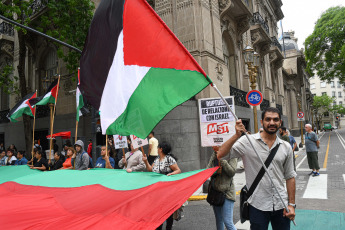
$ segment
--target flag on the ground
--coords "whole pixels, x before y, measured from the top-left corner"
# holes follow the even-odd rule
[[[10,120],[12,122],[17,122],[17,120],[16,119],[20,117],[24,114],[26,114],[30,116],[34,116],[34,109],[32,104],[29,103],[30,99],[32,99],[36,98],[36,92],[26,95],[23,99],[22,99],[10,110],[8,115],[7,116]]]
[[[169,176],[151,172],[138,172],[128,173],[124,170],[104,169],[94,169],[81,171],[75,170],[60,170],[45,172],[37,170],[32,170],[27,166],[18,166],[16,167],[0,167],[0,200],[1,206],[0,210],[1,224],[2,229],[89,229],[107,229],[126,230],[155,229],[160,225],[192,195],[217,168],[200,170]]]
[[[103,134],[118,134],[125,136],[132,134],[145,139],[149,133],[159,122],[168,113],[174,108],[191,98],[212,82],[182,44],[158,16],[145,0],[120,0],[116,1],[108,0],[103,0],[98,7],[93,18],[80,62],[81,80],[80,89],[83,95],[93,107],[100,110],[102,130]]]
[[[79,121],[79,117],[83,115],[84,115],[82,111],[82,109],[84,106],[83,96],[82,95],[80,91],[78,86],[77,85],[76,94],[76,120]]]
[[[45,105],[50,103],[55,104],[55,101],[58,95],[58,79],[57,79],[55,80],[54,80],[46,92],[45,95],[31,99],[30,102],[31,105]]]

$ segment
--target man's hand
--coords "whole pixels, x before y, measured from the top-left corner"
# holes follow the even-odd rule
[[[124,166],[125,165],[127,164],[126,159],[124,156],[122,158]]]
[[[291,220],[294,220],[295,218],[295,211],[294,207],[293,207],[289,205],[288,207],[289,211],[289,213],[287,213],[285,207],[284,209],[283,216]]]
[[[239,138],[242,134],[242,133],[246,132],[245,126],[243,124],[241,119],[237,120],[236,123],[235,128],[236,132],[235,136],[236,134]]]
[[[145,163],[147,161],[147,157],[145,156],[144,158],[144,155],[142,159]]]

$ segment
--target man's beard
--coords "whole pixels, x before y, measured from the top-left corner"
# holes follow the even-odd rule
[[[266,131],[264,132],[268,132],[267,133],[272,135],[277,133],[278,127],[279,126],[272,125],[271,126],[267,126],[266,128],[264,125],[263,129]],[[273,127],[276,129],[274,131],[270,131],[269,128],[272,128]]]

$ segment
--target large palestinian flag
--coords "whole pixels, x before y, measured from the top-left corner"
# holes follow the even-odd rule
[[[96,11],[90,27],[80,63],[81,74],[80,79],[80,88],[84,96],[93,107],[100,110],[102,130],[103,134],[119,134],[123,136],[132,134],[145,139],[149,133],[165,115],[177,106],[191,98],[212,82],[199,65],[176,37],[154,11],[145,0],[102,0]]]
[[[0,209],[1,229],[68,229],[72,230],[89,229],[139,230],[144,229],[150,230],[155,229],[160,225],[192,195],[203,183],[209,177],[215,172],[216,168],[194,171],[170,176],[149,172],[136,172],[128,173],[124,170],[102,169],[94,169],[81,171],[75,170],[61,170],[46,172],[42,172],[38,170],[32,170],[27,166],[5,166],[0,168]]]
[[[55,104],[55,101],[58,95],[58,87],[59,87],[58,83],[58,79],[57,79],[52,82],[52,83],[49,87],[45,94],[45,95],[40,96],[30,100],[30,103],[33,105],[45,105],[51,103],[51,104]]]
[[[17,122],[17,120],[16,119],[20,117],[24,114],[26,114],[30,116],[34,116],[34,109],[32,104],[30,104],[29,100],[35,98],[36,98],[36,92],[26,95],[23,99],[22,99],[10,110],[8,115],[7,116],[10,120],[12,122]]]

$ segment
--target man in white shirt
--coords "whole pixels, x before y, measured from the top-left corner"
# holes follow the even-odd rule
[[[151,166],[152,164],[157,156],[158,156],[158,146],[159,142],[158,141],[154,136],[154,132],[152,131],[149,135],[149,148],[148,161]]]

